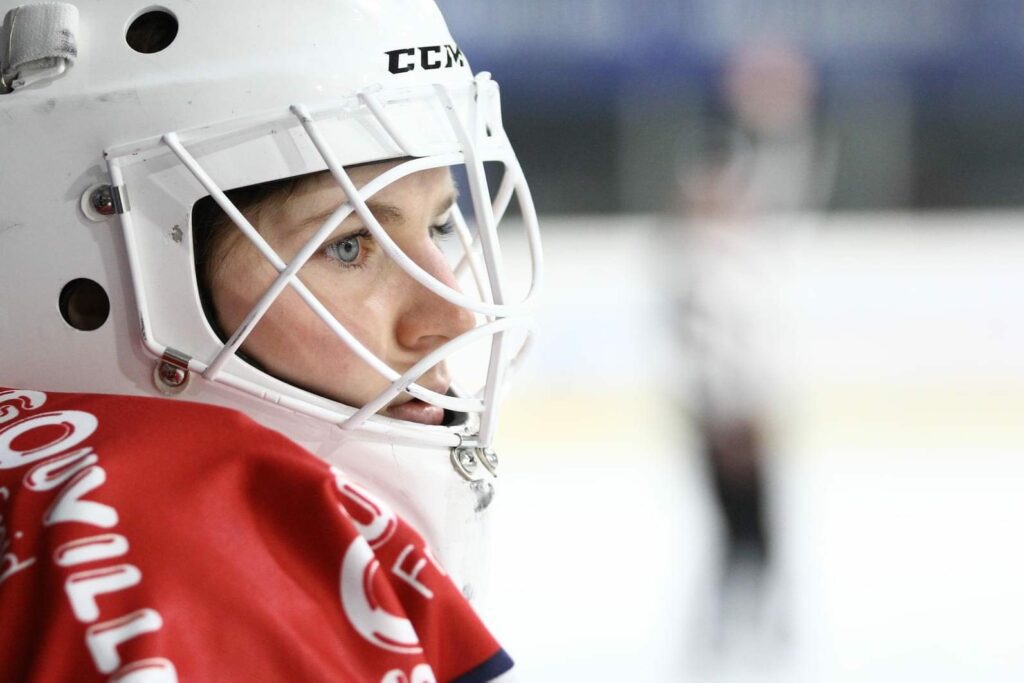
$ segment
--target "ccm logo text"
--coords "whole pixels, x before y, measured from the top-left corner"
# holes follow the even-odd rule
[[[389,59],[389,71],[393,74],[399,74],[413,71],[418,68],[425,70],[433,70],[457,66],[465,66],[466,62],[462,50],[455,45],[449,44],[392,50],[386,52]]]

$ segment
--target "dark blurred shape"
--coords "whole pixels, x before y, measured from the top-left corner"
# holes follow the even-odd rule
[[[724,518],[727,537],[725,565],[729,569],[747,561],[758,571],[763,571],[769,560],[769,538],[765,520],[764,484],[762,471],[764,446],[760,425],[754,417],[744,419],[726,420],[706,418],[701,421],[700,427],[704,442],[704,454],[710,466],[713,490]]]
[[[456,36],[476,69],[492,70],[506,92],[506,123],[531,178],[544,176],[537,206],[547,213],[652,212],[671,189],[674,142],[719,102],[720,68],[738,48],[769,34],[799,46],[819,76],[819,105],[830,117],[844,147],[828,209],[868,209],[1024,206],[1024,47],[1019,27],[1024,25],[1024,5],[1015,0],[871,1],[852,3],[845,0],[609,0],[520,0],[514,3],[481,3],[476,0],[440,0]]]

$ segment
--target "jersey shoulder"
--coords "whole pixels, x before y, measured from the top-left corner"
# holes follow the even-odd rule
[[[486,681],[512,665],[417,534],[380,500],[284,436],[264,428],[237,411],[198,404],[147,398],[0,390],[0,661],[19,663],[14,680],[105,680],[150,665],[185,680],[390,680],[389,674]]]

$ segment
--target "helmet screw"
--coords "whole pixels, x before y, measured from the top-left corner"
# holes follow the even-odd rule
[[[184,384],[188,376],[187,371],[179,367],[164,362],[159,364],[158,372],[160,380],[168,386],[176,388]]]
[[[125,213],[130,210],[126,188],[122,186],[116,186],[108,184],[92,185],[84,191],[80,200],[80,207],[84,215],[93,222],[105,222],[109,217],[119,214]]]
[[[459,449],[458,456],[459,463],[467,473],[471,473],[477,468],[477,461],[472,449],[463,448],[465,449]]]
[[[102,185],[94,190],[91,195],[89,200],[92,207],[100,214],[104,216],[110,216],[116,214],[116,209],[111,186],[107,185]]]
[[[191,376],[188,365],[190,358],[172,349],[168,349],[154,367],[153,372],[153,380],[156,387],[161,393],[170,396],[178,395],[185,391],[190,384]]]
[[[497,476],[498,461],[498,457],[495,451],[490,448],[481,448],[479,451],[480,462],[492,475]]]
[[[498,457],[496,452],[492,449],[483,449],[483,454],[489,464],[491,465],[492,469],[498,467]]]

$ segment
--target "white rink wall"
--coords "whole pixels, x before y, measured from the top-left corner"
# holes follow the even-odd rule
[[[509,400],[499,440],[503,471],[491,597],[484,610],[527,681],[771,680],[776,681],[1017,681],[1024,677],[1020,622],[1024,615],[1024,551],[1018,529],[1024,507],[1024,214],[832,215],[764,226],[763,258],[771,267],[770,286],[777,314],[770,357],[776,436],[770,466],[773,523],[778,549],[770,633],[718,652],[707,645],[714,621],[708,609],[719,548],[716,516],[685,415],[686,360],[673,337],[671,283],[677,264],[664,219],[648,217],[547,219],[544,223],[548,287],[535,352]]]

